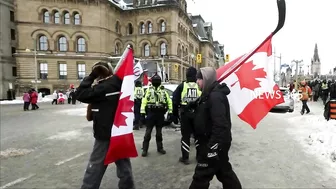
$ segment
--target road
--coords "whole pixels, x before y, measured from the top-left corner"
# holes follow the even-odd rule
[[[93,142],[91,123],[87,122],[84,117],[85,106],[81,104],[73,105],[52,105],[44,102],[37,111],[23,112],[21,105],[1,105],[1,165],[0,188],[80,188],[81,183]],[[331,188],[336,186],[336,177],[326,171],[326,165],[319,161],[314,157],[305,153],[302,148],[285,130],[292,126],[282,117],[271,112],[262,122],[256,131],[233,115],[233,141],[230,155],[232,164],[244,188]],[[188,167],[177,162],[180,155],[180,133],[172,129],[164,129],[164,144],[167,155],[158,155],[155,148],[155,140],[152,139],[148,158],[139,157],[132,160],[133,168],[137,189],[186,189],[190,184],[195,165],[195,159]],[[107,171],[102,183],[102,188],[117,188],[117,182],[115,170],[115,166],[111,165]],[[140,153],[144,129],[135,132],[135,138],[137,146]],[[214,179],[210,188],[220,188],[220,184]],[[16,157],[4,153],[9,150],[17,150]]]

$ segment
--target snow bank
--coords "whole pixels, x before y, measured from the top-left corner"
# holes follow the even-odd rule
[[[4,158],[15,157],[22,156],[30,153],[34,150],[28,149],[20,149],[10,148],[3,151],[0,151],[0,158]]]
[[[18,98],[17,96],[15,100],[10,100],[0,101],[0,104],[22,104],[24,103],[22,99],[24,97],[20,96]],[[46,96],[43,98],[41,93],[39,93],[38,99],[38,103],[45,102],[51,102],[53,100],[51,96],[51,95]]]
[[[309,102],[308,104],[310,108],[312,113],[308,114],[300,115],[299,113],[299,109],[294,113],[292,117],[288,118],[289,123],[291,124],[291,128],[287,130],[288,133],[292,134],[294,138],[301,143],[306,151],[307,152],[318,157],[321,161],[330,163],[330,165],[336,168],[336,120],[326,121],[323,116],[323,106],[321,102]]]

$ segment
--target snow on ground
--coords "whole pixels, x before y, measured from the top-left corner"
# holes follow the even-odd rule
[[[20,149],[10,148],[3,151],[0,151],[0,158],[4,158],[13,157],[22,156],[30,153],[34,150],[28,149]]]
[[[23,98],[21,95],[20,97],[16,97],[16,99],[14,100],[8,100],[0,101],[0,104],[21,104],[25,103],[23,102]],[[52,95],[45,96],[43,99],[41,92],[38,97],[38,101],[39,103],[44,102],[52,102],[53,98],[52,100]]]
[[[291,134],[295,140],[297,140],[303,147],[306,152],[315,156],[321,161],[328,164],[332,168],[336,171],[336,120],[325,120],[323,116],[324,107],[321,102],[308,102],[308,105],[312,113],[302,115],[300,114],[301,106],[302,106],[300,101],[296,101],[295,108],[295,112],[291,114],[279,114],[279,116],[284,116],[287,120],[291,127],[290,129],[287,129],[287,133]]]

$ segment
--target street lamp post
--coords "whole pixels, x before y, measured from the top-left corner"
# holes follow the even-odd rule
[[[295,76],[296,83],[295,81],[295,89],[298,89],[298,71],[299,63],[302,63],[304,61],[302,60],[298,61],[300,60],[292,60],[292,63],[295,63],[296,67]]]
[[[37,65],[37,51],[36,44],[36,40],[33,41],[35,41],[34,46],[33,52],[34,54],[34,60],[35,74],[34,72],[35,76],[35,80],[34,81],[35,85],[35,89],[38,93],[38,80]],[[26,51],[27,52],[32,52],[32,50],[27,48]]]

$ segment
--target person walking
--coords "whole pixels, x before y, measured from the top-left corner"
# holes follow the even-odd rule
[[[201,96],[201,92],[196,82],[196,76],[197,70],[193,67],[189,67],[186,72],[186,81],[181,83],[176,89],[173,94],[173,112],[174,118],[180,117],[181,129],[181,149],[182,155],[179,159],[179,161],[187,165],[189,164],[190,140],[191,136],[193,132],[194,124],[194,119],[195,115],[193,111],[189,111],[185,106],[189,103],[195,101]],[[180,112],[177,111],[180,110]],[[197,146],[197,140],[196,143]]]
[[[225,189],[241,189],[242,186],[229,161],[229,150],[231,146],[232,137],[231,134],[231,126],[230,105],[227,96],[230,92],[230,90],[226,84],[220,84],[216,79],[216,70],[212,67],[204,67],[199,70],[197,74],[197,83],[202,91],[201,97],[195,102],[188,103],[188,108],[191,108],[195,110],[195,118],[194,122],[195,128],[195,139],[199,140],[199,146],[196,148],[199,154],[197,157],[197,163],[193,177],[193,179],[189,189],[208,189],[211,181],[215,175]]]
[[[309,99],[310,97],[311,99],[312,93],[312,92],[310,88],[305,81],[302,81],[301,84],[301,86],[299,90],[301,94],[301,98],[300,99],[302,102],[302,108],[300,113],[301,113],[302,116],[306,111],[306,114],[310,113],[310,110],[307,103]]]
[[[28,92],[25,92],[23,95],[24,106],[23,107],[24,111],[25,111],[29,110],[30,100],[30,96]]]
[[[121,91],[122,80],[115,75],[113,75],[113,69],[110,63],[102,62],[95,63],[89,76],[85,77],[76,91],[75,95],[78,101],[89,104],[88,108],[92,108],[88,111],[87,120],[93,120],[93,129],[95,141],[91,155],[84,176],[83,183],[80,189],[99,189],[103,177],[108,166],[104,164],[104,160],[109,147],[112,127],[118,104],[119,99],[119,95],[110,95]],[[135,189],[134,183],[131,162],[129,158],[120,159],[115,162],[117,169],[117,176],[119,179],[119,189]],[[93,82],[97,79],[98,80],[96,85],[92,86]]]
[[[32,106],[32,110],[36,110],[40,108],[39,107],[37,104],[38,98],[38,94],[35,89],[32,89],[31,92],[30,97]]]
[[[53,94],[52,95],[53,98],[52,105],[55,103],[56,106],[57,104],[58,98],[58,94],[56,90],[55,90]]]

